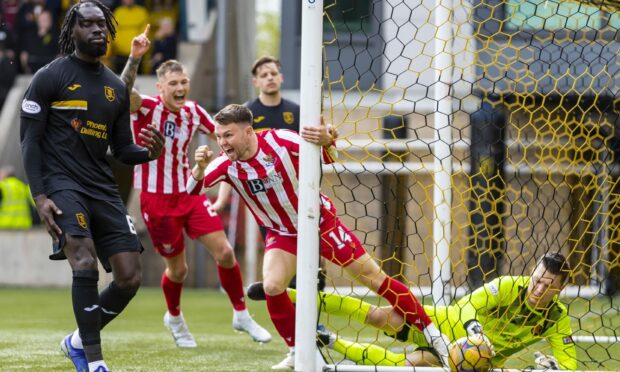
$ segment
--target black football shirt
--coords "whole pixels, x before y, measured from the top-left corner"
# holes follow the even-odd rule
[[[247,102],[246,105],[252,112],[254,120],[253,127],[255,131],[259,131],[269,129],[287,129],[299,132],[299,121],[300,107],[295,103],[286,99],[282,99],[279,105],[275,106],[266,106],[262,104],[258,98],[257,98],[252,101]]]
[[[44,133],[39,142],[42,154],[41,180],[29,178],[31,185],[40,185],[46,195],[50,195],[56,191],[66,189],[76,190],[96,198],[109,200],[118,198],[118,188],[106,156],[109,146],[114,154],[117,150],[133,144],[130,125],[129,106],[129,98],[125,84],[110,70],[101,63],[89,63],[81,60],[74,56],[67,56],[56,59],[35,74],[25,94],[21,110],[22,124],[24,118],[35,119],[26,121],[27,125],[44,125]]]

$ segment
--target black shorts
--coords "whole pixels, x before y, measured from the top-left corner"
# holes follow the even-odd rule
[[[64,190],[53,193],[49,197],[63,213],[54,217],[55,221],[63,232],[58,243],[53,245],[53,253],[49,257],[53,260],[59,260],[66,259],[63,249],[65,244],[65,235],[89,238],[93,240],[99,260],[106,271],[111,272],[109,257],[119,252],[142,252],[143,248],[138,238],[133,222],[120,198],[112,201],[97,199],[74,190]]]

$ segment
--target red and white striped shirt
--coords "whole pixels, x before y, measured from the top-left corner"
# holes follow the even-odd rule
[[[187,154],[188,146],[197,129],[206,134],[212,133],[214,129],[214,122],[209,114],[195,102],[188,100],[179,112],[173,112],[167,109],[159,96],[155,97],[142,95],[142,104],[139,110],[132,115],[132,123],[135,142],[139,143],[138,133],[150,123],[155,123],[165,138],[165,145],[161,156],[156,160],[139,165],[134,167],[134,188],[152,193],[165,194],[185,193],[190,169]]]
[[[192,182],[188,183],[188,192],[195,194],[199,193],[203,186],[209,188],[222,181],[230,183],[244,200],[254,215],[258,224],[288,235],[297,235],[298,209],[299,144],[302,139],[296,132],[288,130],[267,130],[256,133],[258,140],[258,151],[251,159],[244,161],[230,161],[226,155],[221,155],[212,161],[205,171],[205,178],[196,184],[192,177]],[[335,210],[330,200],[322,194],[321,214],[328,213],[335,215]],[[333,162],[333,158],[323,148],[323,162],[328,163]]]

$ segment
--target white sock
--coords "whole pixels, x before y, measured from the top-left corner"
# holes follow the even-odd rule
[[[82,349],[83,349],[83,346],[81,338],[79,334],[79,329],[76,329],[73,333],[72,337],[71,338],[71,345],[73,348]]]
[[[440,331],[434,324],[435,323],[430,323],[429,325],[424,328],[423,333],[427,341],[427,342],[432,343],[432,340],[436,338],[441,336],[441,332]]]
[[[289,352],[292,354],[296,353],[295,352],[295,346],[291,346],[293,347],[289,347]]]
[[[181,319],[182,319],[182,312],[179,312],[179,315],[175,316],[174,316],[171,314],[169,314],[171,320],[177,321]]]
[[[432,323],[431,323],[422,331],[426,339],[433,347],[437,352],[443,360],[443,363],[447,363],[447,358],[449,351],[449,341],[446,336],[442,335],[439,329]]]
[[[240,319],[246,318],[250,318],[250,315],[247,309],[247,308],[243,310],[234,310],[233,308],[236,317],[237,317]]]
[[[107,367],[104,361],[102,360],[98,360],[100,361],[89,362],[88,365],[89,368],[89,372],[93,372],[99,367],[104,367],[107,371]]]

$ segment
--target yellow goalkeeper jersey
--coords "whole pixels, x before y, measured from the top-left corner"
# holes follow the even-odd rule
[[[443,333],[453,341],[466,336],[464,325],[467,321],[475,319],[481,323],[484,333],[494,345],[496,355],[493,359],[493,366],[501,368],[508,357],[545,338],[552,347],[553,354],[562,369],[575,370],[577,366],[576,357],[576,350],[572,337],[571,325],[566,306],[555,298],[548,308],[541,310],[531,308],[525,299],[530,279],[530,276],[502,276],[483,286],[449,306],[424,306],[426,312]],[[426,345],[425,337],[412,326],[415,331],[409,333],[409,340],[419,345]]]

